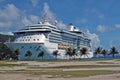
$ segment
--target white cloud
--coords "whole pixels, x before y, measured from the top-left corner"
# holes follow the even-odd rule
[[[10,31],[14,31],[13,32],[24,27],[29,24],[36,23],[34,22],[38,23],[39,17],[34,15],[28,15],[27,13],[27,16],[24,12],[23,14],[23,10],[18,9],[14,4],[7,4],[4,8],[0,8],[0,32],[4,32],[5,33]]]
[[[79,23],[87,23],[89,21],[87,19],[84,18],[76,21]]]
[[[22,20],[22,22],[24,25],[28,25],[32,23],[31,22],[25,15]]]
[[[55,23],[53,22],[57,19],[57,27],[61,29],[66,29],[68,27],[60,20],[58,20],[55,15],[50,9],[47,3],[44,3],[43,14],[42,16],[45,16],[47,20],[51,23]]]
[[[17,8],[12,4],[8,4],[5,8],[0,10],[0,19],[1,17],[0,21],[3,20],[13,20],[17,19],[20,15],[19,13],[19,9]]]
[[[98,47],[100,44],[100,40],[98,35],[94,33],[90,33],[90,31],[88,29],[86,32],[87,36],[91,39],[91,43],[93,48]]]
[[[43,14],[42,16],[45,16],[48,21],[53,22],[55,21],[53,20],[56,20],[55,14],[51,11],[47,3],[44,3]]]
[[[13,4],[6,4],[4,8],[0,8],[0,32],[4,32],[4,33],[12,31],[13,32],[23,28],[27,25],[34,24],[34,23],[38,23],[39,19],[39,17],[35,15],[29,14],[29,15],[24,12],[18,8]],[[52,22],[53,24],[56,19],[55,15],[52,11],[51,12],[47,3],[44,4],[43,15],[46,14],[46,16],[49,22],[50,20],[51,24]],[[61,29],[65,29],[67,28],[65,24],[60,20],[57,21],[57,26]]]
[[[67,27],[62,21],[59,21],[57,24],[58,28],[63,29],[65,29],[66,31]]]
[[[115,24],[115,28],[116,28],[120,29],[120,24]]]
[[[1,30],[8,30],[12,27],[14,27],[17,22],[17,21],[20,17],[20,13],[18,12],[20,12],[18,8],[17,8],[12,4],[8,4],[8,5],[1,9],[0,10],[0,28],[2,28]],[[15,22],[16,22],[16,23],[15,24]],[[4,27],[4,29],[3,28]]]
[[[22,19],[22,23],[26,26],[27,25],[34,24],[39,22],[39,17],[34,15],[29,15],[28,17],[26,16],[25,15]]]
[[[103,14],[99,14],[98,17],[100,19],[104,19],[105,16]]]
[[[92,13],[97,13],[98,12],[96,8],[93,8],[89,11]]]
[[[13,24],[10,22],[0,22],[0,27],[2,28],[11,26]]]
[[[37,7],[36,6],[40,0],[31,0],[31,2],[33,6],[33,7]]]
[[[29,17],[33,24],[34,23],[38,23],[39,21],[39,17],[34,15],[30,15]]]
[[[110,47],[111,47],[115,46],[113,45],[113,41],[112,39],[109,43]]]
[[[99,32],[105,32],[107,30],[107,26],[103,25],[98,25],[97,30]]]
[[[98,10],[94,8],[93,9],[92,8],[90,12],[94,14],[97,18],[102,19],[106,18],[105,17],[105,15]]]

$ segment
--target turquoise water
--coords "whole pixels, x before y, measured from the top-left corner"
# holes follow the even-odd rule
[[[116,54],[115,57],[112,57],[112,55],[107,55],[104,57],[103,55],[99,55],[92,57],[95,58],[120,58],[120,54]]]

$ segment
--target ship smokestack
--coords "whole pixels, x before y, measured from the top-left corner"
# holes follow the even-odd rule
[[[74,26],[71,22],[69,25],[69,31],[74,31],[75,27]]]

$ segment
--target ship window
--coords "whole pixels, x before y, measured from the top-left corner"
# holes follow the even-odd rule
[[[39,39],[36,40],[39,41]]]
[[[35,39],[34,40],[35,42]]]
[[[27,40],[30,41],[30,39]]]

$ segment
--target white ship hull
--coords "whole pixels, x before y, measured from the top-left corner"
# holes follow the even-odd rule
[[[66,54],[66,50],[64,50],[58,49],[58,44],[51,43],[46,46],[45,44],[37,43],[6,43],[7,46],[14,52],[16,50],[20,51],[19,52],[19,54],[18,59],[21,60],[43,60],[41,59],[47,60],[51,60],[56,59],[56,58],[53,54],[53,51],[58,50],[58,52],[59,56],[58,54],[57,59],[67,59],[72,58],[70,59],[77,58],[75,59],[84,58],[92,58],[93,57],[93,53],[92,52],[88,52],[90,53],[86,56],[82,55],[84,56],[80,56],[80,55],[70,57],[69,54],[67,57]],[[40,52],[44,52],[44,56],[42,57],[38,56]],[[27,51],[30,51],[32,55],[30,56],[26,56]]]

